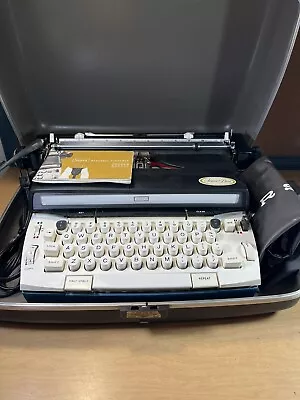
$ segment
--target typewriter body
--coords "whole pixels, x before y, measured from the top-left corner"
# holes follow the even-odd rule
[[[153,143],[151,138],[139,139],[132,135],[132,143],[122,143],[124,138],[118,138],[117,148],[133,148],[136,153],[132,181],[130,185],[112,184],[35,183],[31,185],[32,217],[27,232],[22,256],[21,289],[28,300],[36,297],[50,300],[61,295],[61,301],[72,301],[83,298],[87,301],[107,301],[111,298],[166,299],[219,297],[255,294],[261,282],[259,263],[255,240],[247,214],[249,210],[249,195],[246,185],[238,178],[239,172],[233,160],[235,149],[228,132],[222,138],[206,142],[202,135],[187,134],[174,136],[175,150],[169,135],[166,142],[158,134]],[[100,135],[80,135],[80,140],[77,133],[75,139],[65,139],[49,145],[60,151],[79,149],[114,147],[114,143]],[[155,144],[159,144],[164,150],[155,150]],[[144,152],[136,152],[143,146]]]

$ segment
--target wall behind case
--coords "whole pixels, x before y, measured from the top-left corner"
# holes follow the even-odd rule
[[[267,155],[276,156],[285,156],[300,157],[300,116],[299,112],[300,108],[300,36],[299,34],[284,78],[271,109],[256,142],[263,150]]]

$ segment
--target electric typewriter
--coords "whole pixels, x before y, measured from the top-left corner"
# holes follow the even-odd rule
[[[131,148],[136,152],[132,181],[129,185],[112,184],[32,183],[30,192],[33,212],[27,232],[23,251],[21,269],[21,289],[27,299],[39,298],[53,300],[53,293],[63,301],[75,298],[96,301],[127,295],[131,298],[183,298],[187,295],[200,299],[207,296],[250,295],[255,293],[261,282],[259,261],[253,232],[247,216],[249,204],[249,194],[246,186],[238,177],[239,171],[234,161],[235,147],[228,132],[221,138],[206,142],[204,136],[190,133],[185,134],[151,139],[144,135],[143,139],[133,136],[129,139],[118,138],[117,143],[113,138],[87,134],[78,134],[73,138],[55,139],[52,134],[49,146],[59,152],[76,149]],[[136,151],[145,148],[144,152]]]

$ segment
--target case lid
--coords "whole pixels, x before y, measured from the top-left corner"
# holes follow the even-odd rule
[[[0,95],[6,112],[21,142],[25,143],[40,134],[86,131],[109,133],[133,132],[152,133],[171,133],[193,131],[204,133],[218,133],[230,129],[256,137],[271,105],[284,73],[298,29],[299,11],[299,0],[50,0],[6,0],[0,2],[0,47],[2,51],[0,66]]]

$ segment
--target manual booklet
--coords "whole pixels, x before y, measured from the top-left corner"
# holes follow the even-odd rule
[[[41,167],[33,179],[34,182],[41,183],[89,183],[104,182],[128,184],[131,183],[133,163],[134,152],[130,151],[103,151],[87,150],[83,151],[79,150],[64,151],[51,149],[48,155],[44,161]]]

